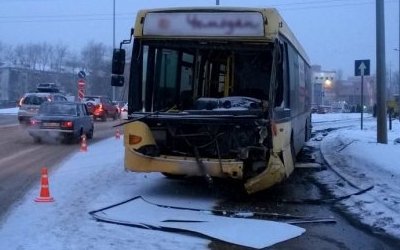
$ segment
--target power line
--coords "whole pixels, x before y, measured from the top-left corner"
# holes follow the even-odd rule
[[[313,1],[303,2],[305,1],[299,2],[284,3],[278,4],[274,4],[274,6],[288,6],[299,5],[318,4],[322,4],[334,2],[349,2],[346,0],[327,0],[323,1]]]
[[[113,15],[110,12],[109,14],[98,13],[96,14],[67,14],[59,15],[23,16],[0,16],[0,23],[32,23],[37,22],[39,23],[51,21],[52,22],[70,22],[93,21],[110,21],[113,19]],[[328,0],[322,1],[314,0],[316,1],[304,2],[298,2],[275,4],[271,5],[271,7],[279,8],[280,11],[286,11],[316,9],[334,8],[341,7],[347,7],[374,4],[374,1],[369,0],[367,1],[354,2],[350,2],[346,0]],[[135,15],[131,13],[120,13],[115,15],[119,20],[134,20]],[[397,3],[398,0],[387,0],[387,2],[393,3]]]
[[[29,19],[23,20],[24,19],[18,20],[0,20],[0,24],[3,23],[33,23],[38,22],[36,23],[51,22],[73,22],[92,21],[111,21],[112,19],[112,17],[108,17],[106,18],[86,18],[66,19],[46,19],[28,20]],[[121,20],[133,20],[133,17],[119,17],[116,19]]]

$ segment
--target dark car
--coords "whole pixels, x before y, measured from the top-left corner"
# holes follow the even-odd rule
[[[35,115],[36,115],[41,104],[45,102],[52,102],[67,101],[67,99],[64,95],[57,93],[32,92],[34,93],[27,93],[21,98],[19,103],[18,118],[20,124],[24,124],[29,125],[30,119]]]
[[[37,115],[31,118],[29,127],[28,128],[28,132],[34,139],[36,143],[47,139],[52,139],[61,140],[65,142],[79,141],[80,137],[85,134],[88,139],[93,138],[94,128],[93,120],[89,113],[85,104],[84,103],[66,102],[44,102],[40,107]]]
[[[330,113],[331,111],[331,106],[321,105],[318,107],[317,113],[319,114],[323,114]]]
[[[126,103],[125,101],[113,101],[112,104],[113,102],[114,106],[116,106],[118,111],[119,117],[121,116],[121,112]]]
[[[93,117],[94,119],[99,118],[104,121],[106,121],[108,117],[109,118],[113,118],[111,119],[116,120],[119,116],[118,108],[114,105],[109,97],[103,96],[84,96],[83,101],[87,106],[89,110],[89,113],[94,116]]]

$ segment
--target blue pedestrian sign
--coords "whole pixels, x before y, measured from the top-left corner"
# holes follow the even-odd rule
[[[355,76],[369,76],[370,74],[370,60],[368,59],[366,60],[355,60]]]

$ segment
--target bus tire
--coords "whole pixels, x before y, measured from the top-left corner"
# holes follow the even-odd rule
[[[311,121],[311,116],[307,118],[305,125],[305,141],[306,143],[309,139],[310,140],[312,132]]]
[[[294,145],[293,132],[293,130],[291,134],[290,147],[292,159],[293,165],[294,168],[296,161],[296,154]]]
[[[101,118],[102,121],[105,122],[107,121],[108,114],[105,112]]]

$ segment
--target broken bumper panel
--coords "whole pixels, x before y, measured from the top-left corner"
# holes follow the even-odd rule
[[[221,159],[221,162],[217,159],[201,159],[204,166],[204,170],[198,166],[198,164],[195,158],[189,157],[164,156],[154,157],[147,156],[127,147],[125,149],[125,169],[136,172],[161,172],[178,175],[195,176],[202,176],[205,174],[215,177],[241,179],[243,178],[243,162],[234,160]]]
[[[280,182],[286,178],[285,168],[282,161],[280,159],[276,154],[272,154],[269,161],[267,168],[260,174],[250,179],[245,182],[245,187],[246,191],[250,194],[263,190],[267,189],[272,186]]]

